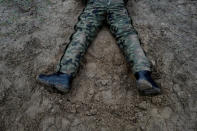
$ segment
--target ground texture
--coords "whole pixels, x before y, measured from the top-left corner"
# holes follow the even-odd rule
[[[77,19],[84,7],[79,0],[4,0],[0,0],[0,130],[3,131],[196,131],[197,129],[197,26],[197,0],[130,0],[127,5],[131,17],[141,40],[142,46],[146,53],[152,64],[153,77],[162,88],[163,94],[158,96],[152,97],[139,96],[136,89],[135,80],[130,68],[109,31],[105,26],[101,30],[89,49],[81,63],[81,67],[76,78],[73,80],[72,89],[68,94],[60,94],[55,90],[41,85],[35,81],[37,74],[54,72],[57,64],[62,55],[71,35],[74,31],[73,26],[77,23]]]

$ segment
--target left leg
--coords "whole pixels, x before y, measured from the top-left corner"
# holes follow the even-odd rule
[[[140,72],[138,71],[145,70],[150,71],[150,64],[145,54],[140,45],[140,42],[136,31],[132,25],[131,22],[131,20],[123,3],[118,6],[114,6],[108,10],[107,21],[110,26],[110,30],[115,37],[117,41],[118,46],[123,50],[124,54],[125,55],[128,62],[133,65],[132,69],[133,73]]]
[[[122,49],[125,55],[128,62],[133,65],[132,70],[135,75],[137,82],[138,90],[145,95],[149,95],[158,94],[160,93],[160,89],[157,85],[152,79],[150,73],[150,64],[145,54],[140,45],[140,42],[136,31],[133,27],[131,23],[131,20],[125,7],[123,3],[119,3],[121,4],[112,4],[108,11],[107,17],[107,21],[110,26],[110,30],[117,40],[117,42],[118,46]]]

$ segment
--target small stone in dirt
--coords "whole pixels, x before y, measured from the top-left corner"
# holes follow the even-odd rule
[[[60,98],[59,103],[62,103],[63,100],[61,99]]]
[[[101,84],[104,86],[106,86],[108,82],[108,80],[101,80]]]
[[[95,109],[91,109],[93,110],[87,111],[86,115],[91,116],[96,115],[97,114],[97,110]]]
[[[80,124],[82,122],[80,120],[76,118],[73,122],[72,125],[72,126],[76,126]]]
[[[152,103],[154,104],[158,104],[162,102],[161,98],[155,97],[152,98]]]
[[[75,108],[71,109],[70,113],[71,112],[72,113],[76,113],[77,111]]]
[[[145,101],[141,102],[138,106],[139,108],[143,110],[147,110],[148,106],[149,105],[145,102],[147,101]]]

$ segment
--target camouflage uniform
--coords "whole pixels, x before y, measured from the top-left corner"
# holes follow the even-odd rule
[[[128,12],[125,6],[124,0],[89,0],[85,8],[82,13],[79,17],[79,20],[75,27],[75,33],[72,35],[71,40],[66,49],[64,54],[61,59],[57,69],[61,72],[73,75],[74,77],[79,67],[80,61],[87,49],[90,44],[103,24],[105,20],[109,26],[112,33],[115,37],[117,41],[118,46],[121,48],[125,55],[128,62],[133,65],[132,70],[134,73],[143,70],[150,70],[150,66],[149,62],[140,46],[139,38],[138,38],[136,30],[133,28],[130,17],[129,18]]]

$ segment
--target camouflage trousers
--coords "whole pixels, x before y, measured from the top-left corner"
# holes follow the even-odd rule
[[[133,73],[143,70],[150,70],[150,64],[141,47],[139,39],[136,30],[133,28],[131,19],[129,16],[123,0],[89,0],[85,8],[79,17],[79,20],[75,27],[75,33],[71,37],[70,42],[65,50],[65,52],[61,59],[59,64],[57,70],[64,73],[70,74],[73,76],[75,76],[80,64],[80,60],[84,55],[88,47],[102,26],[105,20],[109,26],[112,33],[116,39],[119,46],[123,52],[125,56],[127,61],[132,65],[132,69]]]

